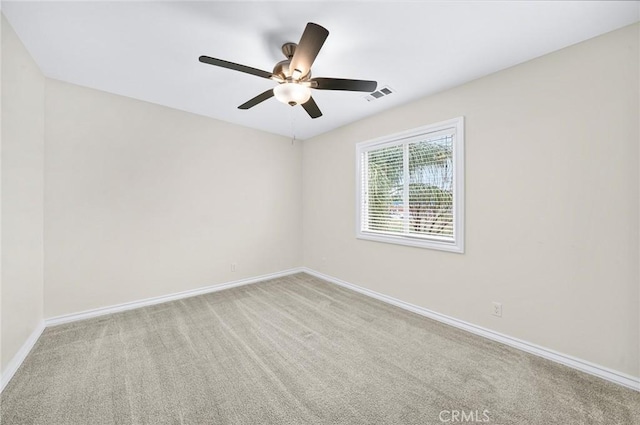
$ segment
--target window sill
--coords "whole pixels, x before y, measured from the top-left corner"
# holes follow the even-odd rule
[[[414,238],[406,236],[396,236],[363,232],[358,232],[356,236],[357,239],[400,245],[437,250],[464,254],[464,248],[462,243],[428,240],[420,238]]]

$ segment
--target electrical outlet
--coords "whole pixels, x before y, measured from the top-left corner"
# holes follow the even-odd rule
[[[499,317],[502,317],[502,304],[497,302],[493,302],[492,305],[492,315]]]
[[[234,272],[236,271],[237,267],[237,263],[231,263],[231,271]]]

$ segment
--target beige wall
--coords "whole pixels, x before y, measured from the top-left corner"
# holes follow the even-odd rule
[[[46,90],[45,215],[45,318],[127,302],[280,271],[301,265],[301,143],[285,138],[128,98],[48,79]],[[237,263],[237,272],[231,272],[231,262]]]
[[[639,337],[639,189],[638,24],[610,33],[470,83],[378,115],[304,142],[303,163],[304,266],[361,286],[463,320],[636,376],[640,376]],[[457,254],[355,239],[355,146],[357,142],[460,116],[465,116],[466,148],[466,253]],[[492,300],[503,303],[503,318],[490,316]]]
[[[1,368],[4,373],[7,365],[32,333],[41,324],[43,317],[43,162],[44,140],[44,77],[6,20],[2,15],[2,157],[1,161],[2,177],[2,259],[1,330],[0,337],[2,341]]]

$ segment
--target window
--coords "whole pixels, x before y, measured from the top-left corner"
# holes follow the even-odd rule
[[[463,214],[464,190],[463,117],[357,144],[357,238],[457,252],[463,252]]]

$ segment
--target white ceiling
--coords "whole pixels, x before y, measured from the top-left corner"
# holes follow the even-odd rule
[[[46,76],[231,122],[278,134],[305,139],[401,104],[463,83],[630,24],[640,19],[640,1],[525,1],[503,2],[464,1],[404,2],[310,2],[189,2],[185,1],[127,2],[13,2],[3,1],[2,10]],[[284,59],[279,47],[286,41],[297,42],[309,20],[326,27],[330,34],[313,67],[313,76],[371,79],[394,89],[396,93],[373,102],[366,101],[364,92],[313,91],[313,97],[325,115],[312,121],[300,107],[294,108],[271,99],[247,111],[238,110],[237,106],[276,84],[272,81],[200,63],[197,57],[207,55],[270,71],[276,62]]]

